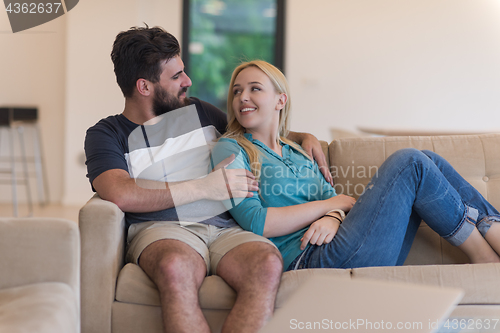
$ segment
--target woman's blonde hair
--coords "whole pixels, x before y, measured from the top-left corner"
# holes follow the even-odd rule
[[[227,103],[228,125],[224,137],[235,139],[248,155],[252,173],[259,179],[261,169],[260,152],[244,135],[245,129],[237,120],[232,105],[234,97],[233,88],[236,78],[241,71],[249,67],[255,67],[259,69],[267,75],[271,81],[278,95],[284,93],[287,97],[286,102],[279,115],[278,140],[293,147],[304,155],[309,158],[309,156],[303,152],[299,145],[286,138],[289,133],[291,102],[290,90],[286,78],[280,70],[268,62],[260,60],[252,60],[254,61],[245,62],[239,65],[233,72],[229,87]]]

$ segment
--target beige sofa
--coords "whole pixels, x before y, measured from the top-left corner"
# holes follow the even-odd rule
[[[82,298],[82,333],[98,333],[161,332],[160,301],[156,287],[138,266],[131,264],[124,265],[125,230],[124,215],[115,204],[93,197],[80,211],[80,227],[82,242],[82,266],[81,270]],[[422,223],[415,241],[405,265],[401,267],[378,267],[347,270],[333,269],[307,270],[288,272],[283,275],[277,301],[278,308],[304,279],[314,274],[319,274],[351,279],[365,278],[404,281],[415,283],[464,288],[466,294],[452,316],[469,317],[477,315],[490,318],[500,318],[500,264],[467,265],[467,258],[458,250],[450,245]],[[474,186],[496,207],[500,208],[500,134],[476,136],[359,138],[338,140],[324,145],[335,179],[337,190],[346,194],[360,194],[363,187],[367,185],[370,175],[391,153],[401,148],[410,147],[432,150],[442,155]],[[210,276],[205,279],[200,291],[201,307],[214,332],[219,331],[225,317],[234,303],[235,293],[218,276]]]
[[[0,218],[0,332],[11,333],[76,333],[80,331],[80,240],[77,222],[51,218]]]

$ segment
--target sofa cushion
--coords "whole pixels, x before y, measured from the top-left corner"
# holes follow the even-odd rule
[[[79,310],[77,307],[78,302],[73,291],[67,284],[54,282],[48,283],[40,283],[0,290],[0,332],[19,333],[29,333],[33,332],[42,333],[75,333],[79,332]]]
[[[79,289],[80,245],[79,247],[80,237],[76,222],[61,219],[49,218],[1,218],[0,223],[0,252],[2,256],[0,260],[0,267],[8,267],[9,269],[0,269],[0,289],[4,289],[42,282],[55,281],[62,282],[72,286],[74,293],[78,293]]]
[[[306,279],[313,275],[325,275],[339,277],[376,279],[461,288],[465,291],[465,295],[460,304],[500,304],[500,288],[491,288],[498,283],[497,278],[500,273],[500,264],[467,264],[465,265],[435,265],[392,267],[376,267],[358,268],[350,270],[346,269],[312,269],[287,272],[283,274],[276,303],[278,309],[294,290]],[[160,306],[159,294],[155,284],[150,280],[140,267],[134,264],[127,264],[120,273],[117,287],[116,300],[120,302],[145,305]],[[235,300],[235,292],[219,276],[207,276],[204,281],[200,290],[200,304],[203,309],[219,309],[228,310],[232,308]]]
[[[129,263],[121,271],[118,277],[116,296],[116,300],[120,302],[154,306],[160,306],[160,300],[158,290],[155,284],[138,265]],[[231,309],[235,299],[235,294],[233,290],[217,276],[209,276],[205,278],[199,293],[201,308]]]
[[[425,149],[433,151],[441,155],[453,165],[460,174],[496,207],[500,207],[500,160],[497,156],[500,149],[500,134],[485,134],[481,135],[422,137],[388,137],[341,139],[333,141],[329,147],[329,160],[337,192],[358,197],[371,178],[386,158],[399,149],[412,147],[421,150]]]
[[[358,278],[375,279],[441,286],[460,288],[464,290],[465,294],[460,304],[500,304],[500,288],[498,288],[498,277],[500,273],[500,264],[467,264],[465,265],[436,265],[414,266],[392,267],[379,267],[357,268],[352,270],[352,278]]]
[[[145,305],[160,306],[160,300],[158,291],[155,285],[144,272],[140,267],[134,264],[127,264],[120,273],[118,278],[116,294],[116,300],[120,302]],[[200,304],[202,309],[213,309],[228,310],[233,307],[236,297],[234,290],[230,287],[218,276],[208,276],[204,280],[199,293]],[[323,275],[339,277],[350,279],[350,270],[325,269],[317,269],[313,270],[302,270],[283,273],[281,284],[277,296],[276,307],[280,307],[286,299],[299,285],[299,284],[312,275]]]

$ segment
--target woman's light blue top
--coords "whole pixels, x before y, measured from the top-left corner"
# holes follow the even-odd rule
[[[236,221],[243,229],[254,232],[259,235],[263,235],[264,228],[268,207],[282,207],[301,204],[313,201],[327,199],[336,195],[335,190],[324,178],[319,170],[318,165],[290,146],[282,142],[282,157],[277,154],[261,142],[252,138],[252,135],[248,133],[244,136],[262,152],[261,160],[262,164],[260,179],[260,195],[255,191],[253,197],[233,200],[228,200],[224,203]],[[213,150],[213,161],[215,165],[232,154],[236,156],[235,161],[229,165],[227,169],[246,169],[251,171],[248,155],[235,139],[221,138]],[[293,260],[301,254],[300,246],[302,237],[309,227],[307,227],[291,234],[270,238],[280,251],[284,260],[284,269],[286,270]]]

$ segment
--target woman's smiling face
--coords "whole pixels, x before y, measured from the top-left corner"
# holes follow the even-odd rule
[[[246,130],[258,130],[256,131],[267,130],[277,132],[279,124],[279,112],[284,106],[286,99],[286,95],[277,93],[275,88],[268,76],[261,70],[253,65],[242,70],[237,76],[232,87],[233,91],[233,98],[232,107],[237,120]]]

